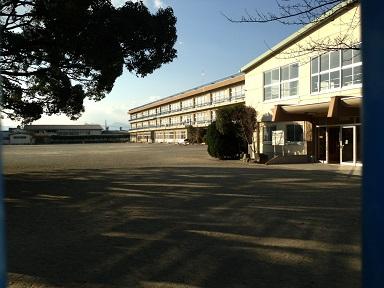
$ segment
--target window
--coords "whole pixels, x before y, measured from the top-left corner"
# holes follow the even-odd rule
[[[286,127],[286,138],[287,142],[299,142],[303,141],[303,129],[302,125],[298,124],[288,124]]]
[[[170,108],[170,105],[163,105],[165,106],[161,106],[161,114],[165,114],[169,112]]]
[[[269,126],[264,126],[263,129],[263,141],[266,142],[272,142],[272,131],[276,131],[276,125],[267,125]]]
[[[187,125],[192,125],[192,121],[193,115],[191,114],[187,114],[189,115],[182,115],[182,124]]]
[[[195,107],[199,107],[207,105],[211,104],[210,103],[210,99],[209,95],[201,95],[203,96],[199,96],[195,98]]]
[[[297,96],[298,94],[298,82],[299,70],[297,62],[292,64],[288,65],[268,71],[264,72],[264,101],[288,97]]]
[[[231,97],[232,99],[236,99],[243,98],[245,94],[244,85],[240,85],[240,86],[233,87],[230,89]]]
[[[164,133],[164,138],[168,140],[170,140],[174,139],[175,133],[176,132],[171,131],[167,131],[165,132]]]
[[[279,68],[265,72],[264,73],[264,100],[268,100],[275,99],[279,98],[279,93],[280,93],[279,89],[280,79]]]
[[[182,103],[178,102],[175,102],[177,103],[173,103],[169,106],[172,106],[170,107],[172,112],[175,112],[180,110],[180,104]]]
[[[357,85],[362,83],[362,69],[361,54],[360,50],[352,49],[344,49],[346,50],[332,51],[317,57],[311,58],[311,93],[314,93],[342,87],[346,87],[352,85]]]
[[[184,139],[182,140],[186,139],[186,131],[182,130],[184,131],[176,131],[176,139]]]
[[[199,123],[203,123],[205,119],[205,115],[204,114],[206,113],[202,112],[199,112],[195,114],[196,116],[196,122]]]
[[[193,98],[188,99],[181,102],[182,109],[188,109],[193,107],[194,105]]]
[[[152,115],[156,115],[156,109],[150,109],[149,111],[149,115],[152,116]]]
[[[294,64],[288,65],[281,68],[282,75],[281,84],[281,98],[293,96],[297,96],[298,92],[298,64],[296,63]]]
[[[161,140],[164,139],[164,132],[155,132],[155,138],[160,140],[161,138]]]
[[[162,118],[160,121],[160,125],[163,126],[168,126],[169,122],[169,119],[167,118]]]
[[[179,123],[180,117],[178,116],[176,117],[172,117],[170,121],[172,125],[178,125]]]
[[[226,95],[225,90],[219,90],[221,91],[213,92],[212,95],[212,99],[213,103],[218,103],[223,102],[227,99]]]

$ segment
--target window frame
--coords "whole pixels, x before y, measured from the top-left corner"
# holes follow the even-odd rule
[[[280,100],[284,100],[288,99],[297,98],[299,94],[299,79],[300,73],[299,68],[300,66],[298,62],[294,62],[286,65],[271,69],[263,72],[263,102],[272,102]],[[291,72],[292,66],[297,66],[297,77],[291,79]],[[288,96],[283,96],[283,84],[288,84],[288,88],[289,94]],[[291,83],[297,82],[296,90],[296,94],[291,95]],[[282,70],[288,67],[288,78],[283,80],[282,77]],[[277,69],[279,77],[276,82],[273,82],[273,74]],[[278,89],[278,97],[273,98],[272,95],[274,96],[273,89]],[[270,88],[270,98],[266,100],[266,90]],[[271,73],[270,78],[270,83],[266,84],[266,80],[269,73]]]
[[[355,69],[362,69],[362,62],[361,55],[359,61],[355,62],[355,58],[357,53],[361,54],[361,50],[351,49],[341,49],[339,50],[326,52],[324,54],[311,57],[310,64],[310,94],[315,95],[337,91],[362,87],[362,72],[358,73],[359,74],[355,73]],[[343,85],[343,71],[347,71],[347,70],[351,69],[351,79],[352,84],[347,85]],[[321,72],[321,57],[324,55],[328,55],[328,69]],[[331,68],[331,54],[336,52],[338,53],[338,66]],[[344,65],[343,62],[346,51],[352,51],[352,56],[351,63]],[[328,81],[327,88],[321,88],[321,76],[328,75]],[[331,84],[335,82],[330,79],[338,79],[338,87],[331,87]],[[317,71],[313,73],[314,60],[316,60]],[[338,74],[338,78],[332,78],[331,74],[337,72]],[[317,89],[318,90],[314,91],[314,84],[316,83]],[[317,79],[315,83],[313,80],[316,77]],[[360,75],[360,78],[357,78],[356,75]],[[360,79],[360,82],[357,82],[357,79]],[[359,46],[362,44],[360,42]]]
[[[285,135],[285,139],[287,144],[300,144],[304,142],[304,125],[297,123],[288,123],[290,124],[286,124],[285,130],[286,128]],[[292,139],[288,139],[288,128],[289,126],[293,126],[293,141]],[[301,130],[301,140],[297,140],[296,137],[296,131],[295,127],[296,127],[299,126]]]

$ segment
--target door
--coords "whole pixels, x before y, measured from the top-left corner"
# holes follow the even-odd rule
[[[340,127],[338,126],[336,127],[329,127],[327,128],[328,138],[328,163],[331,163],[340,164],[341,160],[341,154],[340,145],[341,141],[340,134]]]
[[[354,159],[354,127],[349,126],[347,127],[342,127],[341,131],[340,152],[341,163],[345,163],[345,164],[349,163],[352,164],[355,162]]]
[[[327,147],[326,142],[326,128],[324,127],[319,127],[317,130],[317,136],[318,140],[317,145],[317,159],[321,162],[325,163],[327,159],[326,158],[326,151]]]

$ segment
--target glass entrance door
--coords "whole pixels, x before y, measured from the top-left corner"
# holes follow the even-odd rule
[[[354,164],[355,162],[354,156],[355,152],[354,142],[354,133],[355,127],[351,126],[346,126],[348,127],[342,127],[340,133],[341,131],[340,140],[340,162],[344,164]]]

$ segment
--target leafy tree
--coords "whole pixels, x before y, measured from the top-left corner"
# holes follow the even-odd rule
[[[257,126],[256,113],[255,109],[251,107],[247,107],[243,104],[237,104],[219,108],[216,112],[216,121],[211,124],[208,128],[206,139],[208,146],[208,153],[212,156],[221,159],[228,159],[226,158],[234,159],[239,157],[242,152],[248,153],[248,148],[254,143],[253,136]]]
[[[208,152],[210,156],[221,159],[238,159],[240,155],[244,148],[244,143],[238,132],[238,127],[234,123],[226,125],[226,133],[224,134],[217,129],[217,122],[212,122],[208,127],[206,137],[206,142],[208,146]]]
[[[216,111],[216,126],[218,130],[223,134],[227,134],[234,131],[232,127],[236,127],[236,132],[242,140],[244,142],[255,152],[255,150],[251,144],[255,143],[253,137],[257,128],[256,112],[254,108],[245,106],[244,104],[238,104],[234,105],[228,106],[221,108]]]
[[[97,101],[105,97],[112,89],[115,81],[123,72],[123,67],[141,77],[151,73],[165,63],[171,62],[176,56],[174,45],[177,38],[175,25],[176,19],[171,8],[159,9],[155,14],[151,14],[145,5],[140,1],[133,2],[129,1],[119,8],[114,7],[110,0],[0,0],[0,27],[1,39],[0,62],[2,97],[2,112],[10,118],[16,120],[21,120],[25,123],[39,119],[44,112],[49,115],[62,113],[73,119],[79,118],[84,109],[83,102],[85,98]]]

